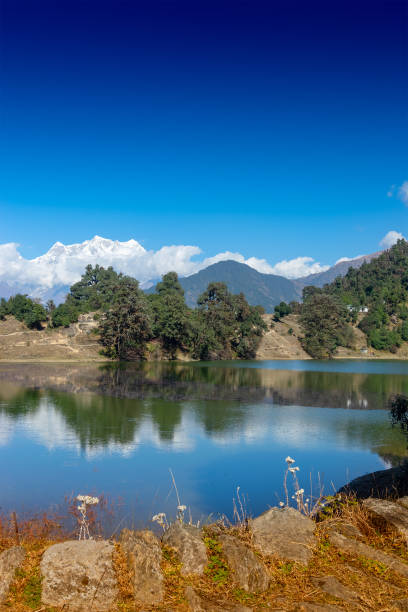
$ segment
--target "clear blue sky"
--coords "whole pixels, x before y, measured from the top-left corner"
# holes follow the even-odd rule
[[[407,208],[397,197],[387,198],[389,188],[408,180],[407,129],[407,88],[408,2],[389,0],[294,1],[154,0],[0,0],[0,243],[18,242],[26,258],[42,254],[56,239],[66,243],[79,242],[97,234],[119,240],[134,238],[153,250],[165,244],[197,244],[209,255],[226,249],[275,261],[305,254],[328,264],[341,256],[372,252],[388,230],[407,231]]]

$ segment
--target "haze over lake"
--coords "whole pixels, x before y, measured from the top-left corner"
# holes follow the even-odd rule
[[[122,365],[4,364],[0,366],[0,441],[2,508],[31,511],[50,508],[60,505],[66,495],[82,493],[106,494],[112,500],[121,500],[123,517],[141,524],[147,522],[155,512],[164,511],[173,516],[177,505],[168,468],[174,472],[183,503],[190,508],[194,518],[221,514],[232,515],[232,499],[238,486],[245,495],[248,513],[256,514],[283,499],[282,480],[286,455],[296,458],[301,485],[309,492],[311,475],[315,492],[319,473],[327,494],[363,473],[397,464],[406,454],[406,442],[399,430],[391,427],[386,405],[391,393],[408,393],[408,362],[330,361],[283,361],[272,362],[152,363]]]

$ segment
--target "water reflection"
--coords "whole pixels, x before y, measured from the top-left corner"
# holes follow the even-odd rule
[[[387,418],[361,418],[332,416],[326,411],[312,412],[311,408],[340,408],[353,411],[383,410],[391,393],[408,393],[408,378],[400,375],[356,374],[332,372],[268,370],[172,364],[147,363],[143,364],[90,366],[44,365],[4,366],[0,367],[0,444],[6,444],[13,432],[13,423],[23,423],[25,429],[49,449],[60,447],[76,449],[89,457],[106,452],[118,452],[127,456],[142,443],[180,451],[194,448],[198,431],[219,444],[233,444],[243,440],[253,444],[266,437],[276,439],[282,429],[287,440],[307,439],[311,432],[331,430],[330,435],[337,437],[339,444],[368,448],[393,465],[406,455],[405,441],[398,431],[391,429]],[[277,410],[276,406],[297,407],[296,419],[291,419],[292,410]]]
[[[275,493],[281,491],[284,457],[290,454],[300,463],[303,478],[324,470],[327,482],[339,487],[349,479],[371,470],[398,463],[406,454],[406,442],[399,430],[391,427],[384,407],[391,393],[408,393],[408,378],[399,374],[378,374],[256,368],[233,364],[147,364],[89,366],[60,364],[0,365],[0,452],[2,503],[9,507],[43,508],[62,501],[65,494],[73,492],[105,493],[125,499],[127,512],[132,503],[135,507],[133,518],[145,520],[157,511],[172,512],[175,501],[169,497],[168,467],[174,469],[184,501],[197,513],[230,512],[232,496],[237,485],[250,497],[250,510],[256,514],[276,502]]]

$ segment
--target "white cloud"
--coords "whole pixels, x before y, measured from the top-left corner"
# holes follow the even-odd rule
[[[276,274],[290,278],[297,278],[304,277],[309,275],[326,271],[331,266],[321,264],[310,257],[299,257],[289,260],[284,260],[276,264],[271,268],[270,273]]]
[[[342,257],[335,262],[335,266],[336,265],[343,262],[354,261],[352,260],[358,259],[362,257],[363,257],[363,255],[359,255],[351,258],[349,257]]]
[[[288,278],[296,278],[327,270],[329,266],[323,266],[310,257],[300,257],[290,260],[285,260],[272,265],[264,259],[253,257],[245,258],[241,253],[226,251],[207,258],[198,258],[202,252],[198,246],[188,245],[178,245],[164,246],[157,250],[147,250],[136,240],[121,242],[95,236],[91,239],[78,244],[67,245],[57,242],[44,254],[33,259],[26,259],[20,255],[17,243],[0,244],[0,280],[7,283],[18,290],[23,290],[35,296],[44,296],[48,290],[60,286],[70,286],[79,279],[87,264],[106,266],[113,266],[115,270],[128,274],[138,279],[144,287],[153,279],[157,279],[170,270],[174,270],[181,276],[187,276],[220,261],[233,260],[247,265],[262,273],[282,275]]]
[[[383,248],[387,249],[393,246],[400,239],[404,239],[404,238],[403,234],[395,231],[389,231],[382,239],[379,244]]]
[[[404,181],[398,190],[398,197],[407,207],[408,205],[408,181]]]

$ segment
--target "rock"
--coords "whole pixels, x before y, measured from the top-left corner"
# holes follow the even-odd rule
[[[343,551],[356,555],[365,557],[372,560],[376,561],[385,565],[394,571],[408,578],[408,565],[396,558],[361,542],[348,538],[338,533],[334,532],[329,535],[329,539],[332,544]]]
[[[320,577],[312,578],[312,583],[317,587],[327,594],[342,600],[348,603],[357,603],[359,599],[358,595],[343,585],[335,576],[330,575]]]
[[[358,477],[340,489],[338,493],[354,494],[360,499],[371,497],[380,498],[385,498],[396,495],[400,497],[408,494],[408,463],[392,468],[381,470]]]
[[[270,583],[270,577],[263,564],[257,558],[253,552],[244,544],[237,539],[229,535],[221,535],[218,539],[221,545],[228,564],[234,573],[236,582],[245,590],[253,593],[266,591]]]
[[[164,579],[161,569],[161,547],[158,539],[152,532],[147,530],[137,532],[124,529],[121,534],[120,540],[121,546],[127,557],[128,564],[133,574],[133,581],[135,602],[139,604],[154,605],[161,603],[164,596]]]
[[[206,548],[201,537],[201,530],[193,526],[184,524],[176,520],[164,534],[162,539],[163,543],[176,549],[181,562],[183,566],[180,572],[184,575],[193,574],[202,575],[207,564],[207,557]]]
[[[62,607],[66,610],[85,611],[103,611],[112,609],[117,592],[117,585],[112,560],[114,545],[106,541],[84,540],[86,541],[70,541],[53,545],[45,551],[40,566],[43,577],[42,590],[42,602],[45,606]]]
[[[251,612],[251,609],[241,605],[231,604],[230,602],[224,603],[218,602],[217,604],[199,595],[192,586],[187,586],[185,589],[185,597],[192,612]]]
[[[307,564],[312,555],[312,550],[316,543],[316,539],[314,535],[314,530],[315,526],[312,520],[306,517],[296,510],[289,507],[283,508],[272,508],[257,518],[252,521],[251,525],[254,539],[253,539],[255,547],[261,552],[266,555],[276,555],[281,558],[299,562],[305,565]]]
[[[3,551],[0,555],[0,603],[2,603],[7,597],[10,586],[14,578],[16,569],[23,563],[26,555],[25,550],[20,546],[15,546]]]
[[[363,501],[363,505],[373,514],[377,517],[379,517],[395,528],[405,539],[408,544],[408,509],[394,502],[388,500],[369,498]]]
[[[341,520],[330,524],[328,528],[329,533],[332,532],[336,532],[340,533],[345,536],[352,538],[357,538],[362,537],[362,534],[358,528],[353,524],[346,521]]]
[[[392,602],[392,606],[397,610],[400,612],[408,612],[408,599],[406,598],[404,599],[395,600]]]

